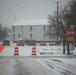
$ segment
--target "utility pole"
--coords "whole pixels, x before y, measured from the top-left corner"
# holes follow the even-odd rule
[[[59,2],[57,0],[57,45],[58,43],[58,35],[59,31],[58,33],[58,29],[59,25],[58,27],[59,23],[58,18],[59,6]]]
[[[16,21],[16,14],[15,16],[15,23]]]

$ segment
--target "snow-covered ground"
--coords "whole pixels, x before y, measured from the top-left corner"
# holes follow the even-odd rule
[[[40,62],[41,62],[47,65],[54,70],[60,73],[62,74],[60,75],[76,75],[76,57],[75,59],[76,53],[76,48],[73,48],[75,49],[70,51],[72,54],[68,56],[67,54],[67,50],[65,55],[64,53],[63,55],[63,47],[61,46],[48,46],[44,47],[46,46],[42,47],[41,45],[40,49],[38,46],[40,55],[47,55],[45,56],[50,55],[50,57],[48,58],[40,58]]]
[[[76,75],[76,58],[41,58],[37,61],[40,61],[43,65],[43,62],[45,66],[45,64],[49,66],[48,67],[52,68],[53,70],[58,72],[62,74],[60,75]]]
[[[65,54],[63,54],[63,47],[61,46],[36,46],[36,56],[52,56],[50,57],[55,56],[65,56],[69,57],[76,56],[76,48],[73,49],[75,50],[70,50],[70,51],[72,54],[68,56],[67,54],[67,49]],[[31,56],[32,54],[32,47],[35,47],[33,46],[26,46],[28,45],[22,46],[16,46],[16,44],[9,46],[5,46],[4,49],[0,54],[0,56],[13,56],[14,54],[15,47],[16,47],[20,48],[18,49],[19,51],[19,56]]]
[[[76,57],[75,59],[76,55],[76,49],[75,47],[73,51],[72,49],[72,53],[74,54],[68,55],[67,54],[67,50],[65,55],[64,53],[63,55],[63,47],[61,46],[36,46],[36,57],[40,57],[41,58],[36,58],[37,60],[38,61],[43,64],[44,64],[44,67],[46,65],[47,66],[55,71],[60,73],[62,75],[76,75]],[[33,46],[28,46],[24,45],[26,46],[17,46],[19,49],[19,56],[17,57],[22,56],[26,56],[24,57],[28,56],[31,57],[32,55],[32,47],[35,47]],[[0,56],[14,56],[14,49],[16,46],[17,45],[12,45],[10,46],[5,46],[4,50],[0,53]]]
[[[40,56],[43,56],[41,55],[45,56],[49,55],[48,56],[50,55],[51,56],[67,56],[67,51],[67,49],[65,54],[63,54],[63,46],[37,46],[37,50]],[[76,49],[74,50],[70,50],[71,54],[72,55],[76,55]]]

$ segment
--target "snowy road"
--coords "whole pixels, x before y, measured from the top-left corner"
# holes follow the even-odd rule
[[[59,73],[54,71],[54,70],[43,64],[38,61],[36,60],[38,59],[32,58],[18,58],[14,57],[16,58],[12,57],[13,58],[9,57],[4,57],[0,59],[0,75],[59,75]]]
[[[37,55],[36,56],[32,56],[32,46],[21,46],[17,47],[19,48],[19,56],[14,56],[14,47],[16,46],[5,46],[5,48],[0,54],[0,75],[76,75],[76,50],[74,50],[74,55],[75,53],[74,59],[73,57],[71,58],[65,54],[62,54],[62,47],[58,46],[38,46],[36,47],[36,51]]]
[[[43,62],[51,68],[56,71],[60,73],[62,74],[60,75],[76,75],[76,58],[43,58],[45,59],[41,58],[42,63]]]
[[[8,56],[10,57],[0,57],[0,75],[76,75],[76,71],[75,73],[76,69],[75,67],[76,67],[76,66],[71,66],[73,65],[68,64],[70,65],[63,63],[61,63],[63,62],[59,60],[55,58],[56,59],[51,58],[50,60],[48,59],[44,60],[46,59],[40,58],[25,58],[27,57],[24,58],[20,57],[22,58],[18,57],[12,57]]]

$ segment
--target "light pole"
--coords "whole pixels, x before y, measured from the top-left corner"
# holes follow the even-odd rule
[[[57,46],[58,44],[58,26],[59,28],[58,24],[59,25],[58,17],[59,7],[59,3],[61,2],[57,2]]]

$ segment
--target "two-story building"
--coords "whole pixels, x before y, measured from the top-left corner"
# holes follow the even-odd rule
[[[20,21],[12,25],[11,28],[12,29],[11,38],[12,41],[19,41],[17,40],[22,39],[26,41],[28,40],[29,41],[44,42],[58,41],[57,40],[55,36],[51,36],[51,37],[50,39],[48,34],[49,30],[49,27],[50,23],[49,25],[48,20],[22,20],[24,21]],[[52,28],[51,27],[51,29],[52,29]],[[54,30],[53,29],[53,31],[54,31]]]

